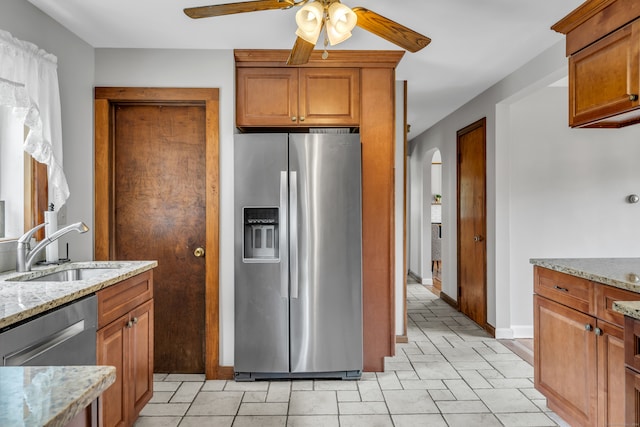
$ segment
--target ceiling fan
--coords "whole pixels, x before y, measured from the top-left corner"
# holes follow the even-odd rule
[[[322,30],[325,30],[323,59],[327,57],[326,48],[327,44],[335,45],[345,40],[351,36],[351,31],[356,25],[411,52],[416,52],[428,45],[431,39],[387,18],[365,8],[361,7],[350,8],[344,5],[338,0],[255,0],[233,3],[187,8],[183,10],[186,15],[194,19],[257,11],[280,9],[288,9],[298,5],[302,7],[296,14],[296,22],[298,26],[296,32],[297,38],[287,62],[288,65],[299,65],[307,63],[309,59]]]

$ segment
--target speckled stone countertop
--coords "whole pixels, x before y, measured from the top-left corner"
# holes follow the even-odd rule
[[[92,261],[90,262],[73,262],[51,267],[36,267],[30,272],[24,273],[10,272],[0,273],[0,330],[18,322],[95,292],[158,266],[156,261]],[[100,272],[86,279],[69,281],[23,281],[26,279],[35,278],[55,272],[77,268],[94,269]]]
[[[640,294],[640,258],[574,258],[570,259],[530,259],[531,264],[583,278],[596,282],[635,292]],[[640,301],[615,301],[612,307],[615,311],[640,320]]]
[[[110,366],[69,366],[65,367],[0,367],[0,426],[13,427],[44,427],[64,426],[79,413],[96,399],[115,381],[116,375],[115,368]]]

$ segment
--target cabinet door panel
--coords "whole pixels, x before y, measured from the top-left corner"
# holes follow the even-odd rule
[[[628,25],[586,48],[569,58],[570,126],[578,126],[640,107],[639,101],[630,99],[630,95],[639,95],[639,82],[638,53],[640,49],[640,42],[639,35],[640,23],[636,22]]]
[[[238,126],[291,126],[297,124],[298,96],[298,70],[294,68],[236,68],[236,120]]]
[[[126,329],[126,324],[129,317],[125,315],[118,319],[108,326],[97,331],[97,364],[114,366],[116,369],[116,380],[100,397],[99,413],[100,425],[104,427],[115,427],[126,426],[128,417],[127,410],[122,400],[128,396],[127,385],[124,378],[128,376],[126,360],[128,348]]]
[[[600,426],[609,426],[624,425],[625,419],[625,375],[624,352],[624,332],[622,328],[598,320],[597,326],[602,334],[598,338],[598,417]]]
[[[358,126],[360,113],[359,96],[359,69],[320,69],[302,68],[299,75],[300,81],[299,104],[300,125],[313,126],[317,125],[334,126]]]
[[[131,374],[130,384],[132,388],[132,397],[134,404],[134,417],[137,417],[144,406],[152,397],[153,389],[153,300],[151,300],[133,310],[130,316],[133,326],[128,329],[130,346]]]
[[[597,418],[596,336],[592,330],[596,327],[594,318],[542,297],[535,295],[534,300],[534,346],[535,358],[534,375],[535,387],[548,398],[550,406],[569,422],[587,426]]]
[[[629,368],[626,368],[625,374],[626,378],[625,385],[626,392],[625,397],[626,402],[625,407],[626,416],[625,417],[627,423],[623,425],[636,426],[640,425],[640,373]]]

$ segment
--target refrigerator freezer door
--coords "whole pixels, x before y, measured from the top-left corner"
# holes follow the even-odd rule
[[[235,251],[235,339],[234,367],[236,374],[253,372],[274,373],[289,373],[289,334],[287,220],[287,134],[268,134],[263,135],[236,135],[234,143]],[[266,243],[256,241],[256,236],[267,236],[271,230],[271,238],[278,241]],[[256,255],[256,247],[269,249],[265,254],[264,249]],[[277,246],[270,250],[273,242]]]
[[[296,206],[291,202],[290,215],[297,218],[297,227],[290,226],[290,246],[298,245],[297,262],[296,280],[291,279],[290,320],[291,370],[294,373],[314,373],[362,370],[362,339],[361,194],[361,147],[358,135],[290,134],[289,139],[290,187],[294,172],[298,194],[290,195],[290,200],[297,199]]]

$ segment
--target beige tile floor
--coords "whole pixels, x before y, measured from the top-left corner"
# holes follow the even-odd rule
[[[533,367],[487,334],[468,318],[453,309],[422,286],[410,280],[408,287],[408,329],[409,343],[396,345],[396,356],[385,361],[385,373],[364,373],[360,381],[305,380],[241,383],[220,380],[206,381],[202,375],[155,374],[154,398],[143,409],[135,427],[255,426],[322,427],[450,426],[567,426],[561,419],[547,408],[544,397],[533,388]]]

